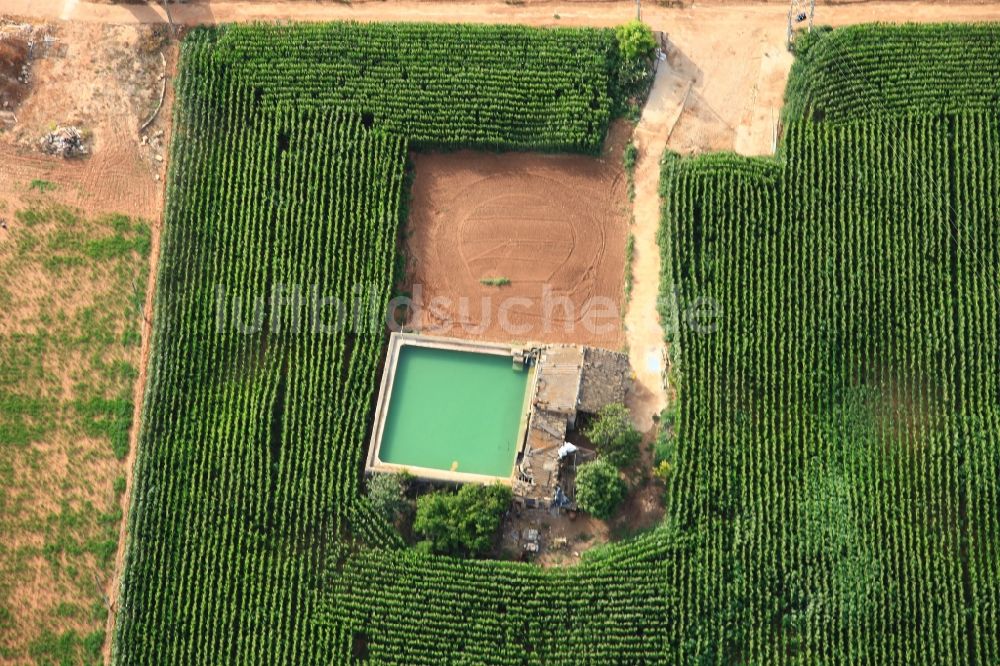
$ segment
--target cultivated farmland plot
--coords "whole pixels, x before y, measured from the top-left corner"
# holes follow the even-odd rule
[[[156,320],[155,349],[137,461],[129,546],[114,648],[117,663],[659,664],[664,663],[992,663],[999,659],[997,359],[998,124],[995,84],[975,68],[999,61],[1000,37],[994,28],[858,28],[817,38],[804,51],[794,76],[784,143],[775,162],[718,156],[665,163],[663,249],[681,313],[696,297],[718,304],[716,327],[681,327],[673,350],[680,365],[681,419],[668,518],[658,531],[589,554],[577,568],[543,570],[523,564],[434,557],[403,548],[399,536],[358,497],[361,461],[384,332],[374,318],[390,295],[407,147],[596,151],[624,93],[614,32],[461,26],[336,24],[196,30],[184,43]],[[360,314],[354,324],[317,335],[308,317],[267,300],[276,285],[316,287]],[[920,67],[928,53],[944,54],[947,65]],[[861,76],[844,69],[863,61]]]
[[[997,247],[1000,218],[1000,142],[995,77],[988,74],[1000,57],[1000,32],[995,26],[872,27],[844,29],[802,45],[789,89],[785,139],[777,162],[720,156],[664,163],[664,244],[683,313],[696,298],[718,304],[715,327],[680,328],[681,450],[672,514],[679,529],[705,536],[704,544],[681,570],[699,579],[682,597],[679,618],[692,653],[713,654],[723,662],[992,663],[999,659],[998,478],[998,328]]]

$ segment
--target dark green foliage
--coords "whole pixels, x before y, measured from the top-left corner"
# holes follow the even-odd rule
[[[651,88],[653,77],[653,57],[657,43],[649,26],[636,19],[615,29],[615,37],[617,44],[617,56],[615,60],[615,70],[611,82],[611,97],[615,102],[614,115],[627,115],[632,122],[638,122],[639,107]]]
[[[429,542],[431,550],[436,553],[475,556],[483,555],[490,549],[497,535],[503,515],[507,510],[512,500],[512,494],[509,487],[501,485],[482,485],[473,483],[464,485],[454,494],[444,491],[431,492],[418,498],[416,516],[413,526],[414,531]]]
[[[811,47],[820,41],[832,31],[832,28],[828,26],[816,26],[811,31],[801,30],[794,34],[790,50],[796,57],[800,61],[805,60]]]
[[[797,37],[793,47],[797,55],[786,91],[783,115],[787,122],[802,120],[844,123],[854,119],[903,118],[913,114],[937,114],[963,111],[996,112],[1000,74],[1000,23],[971,25],[859,25],[832,31],[821,29]]]
[[[199,76],[192,62],[204,51],[204,64],[214,69],[228,68],[234,79],[253,92],[261,108],[270,109],[292,103],[300,108],[358,110],[370,124],[424,147],[457,148],[561,150],[597,153],[619,100],[619,69],[636,66],[620,56],[613,30],[575,29],[541,30],[519,26],[351,23],[331,23],[261,28],[258,24],[195,29],[185,42],[187,74]]]
[[[635,462],[642,436],[632,424],[628,409],[621,402],[603,406],[595,419],[585,430],[585,434],[595,446],[599,455],[619,468],[625,468]]]
[[[576,484],[576,501],[581,509],[600,519],[610,518],[626,495],[626,487],[617,470],[612,464],[604,460],[599,459],[582,465],[577,469]]]
[[[371,663],[407,665],[415,664],[480,663],[495,666],[609,664],[669,664],[670,640],[676,626],[666,620],[676,617],[677,586],[671,573],[691,553],[688,544],[679,544],[663,527],[622,546],[613,544],[579,566],[546,568],[510,562],[486,560],[461,560],[406,550],[368,550],[348,559],[336,581],[328,589],[329,595],[317,619],[321,624],[367,635]]]
[[[365,424],[381,343],[378,336],[318,340],[214,335],[213,292],[221,271],[242,292],[262,292],[275,276],[331,284],[367,278],[388,295],[398,209],[395,185],[404,145],[383,143],[385,129],[406,128],[428,145],[541,146],[534,137],[591,150],[608,100],[595,95],[597,109],[554,110],[550,84],[516,99],[544,100],[516,111],[526,130],[514,129],[478,76],[497,71],[506,94],[535,84],[508,71],[524,68],[525,50],[488,43],[488,64],[445,40],[411,49],[402,37],[373,57],[355,58],[340,28],[244,27],[200,32],[184,49],[149,401],[134,493],[133,529],[115,648],[121,663],[350,663],[356,637],[370,664],[572,664],[987,663],[997,662],[997,427],[996,284],[984,269],[997,264],[998,133],[995,111],[941,116],[943,98],[983,110],[978,82],[998,61],[981,59],[994,44],[978,27],[941,36],[952,80],[946,88],[921,49],[865,38],[850,46],[866,66],[879,60],[880,92],[849,98],[850,73],[819,67],[802,100],[845,100],[839,116],[852,122],[789,122],[781,162],[716,156],[665,163],[664,270],[673,295],[662,309],[679,323],[671,352],[682,388],[667,524],[649,534],[592,552],[577,567],[555,568],[439,556],[404,547],[358,492]],[[400,111],[391,105],[399,73],[379,81],[337,80],[343,71],[399,69],[398,53],[429,62],[406,74],[435,93],[468,89],[470,104],[416,104],[417,87],[403,81]],[[342,173],[351,173],[349,192],[379,215],[352,217],[346,204],[328,221],[324,196]],[[714,298],[724,306],[717,328],[694,332],[688,315],[697,298]],[[272,416],[287,373],[279,455],[273,464],[267,447]],[[902,106],[914,81],[928,82],[924,105]],[[582,42],[575,58],[545,61],[580,78]],[[373,44],[412,32],[372,27]],[[351,164],[369,164],[392,177],[369,179]],[[888,99],[889,122],[862,102]],[[470,112],[478,107],[498,114],[473,127]],[[315,109],[350,102],[350,114]],[[833,33],[807,50],[818,58]],[[362,103],[375,104],[367,130]],[[337,274],[345,256],[354,273]]]

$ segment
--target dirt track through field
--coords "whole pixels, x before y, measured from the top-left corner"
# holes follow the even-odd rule
[[[633,281],[631,297],[625,317],[630,363],[636,376],[628,396],[628,405],[636,426],[644,432],[652,427],[654,419],[668,403],[664,377],[667,359],[663,330],[656,315],[660,286],[659,276],[661,263],[657,240],[659,224],[659,162],[666,144],[669,125],[677,118],[686,94],[687,82],[665,63],[660,63],[652,89],[633,137],[638,152],[634,174],[635,194],[633,205],[634,223],[631,231],[635,239],[632,265]]]
[[[126,487],[121,499],[122,520],[120,524],[119,537],[115,557],[115,565],[106,590],[110,609],[106,626],[105,640],[102,650],[104,663],[111,664],[111,651],[116,617],[119,610],[119,596],[129,531],[129,513],[134,485],[133,473],[138,449],[144,398],[150,362],[153,326],[154,301],[160,254],[160,239],[163,225],[162,206],[165,199],[165,185],[161,185],[158,192],[161,209],[156,214],[151,225],[151,247],[149,259],[149,272],[143,309],[143,320],[141,328],[141,348],[138,372],[133,391],[133,410],[132,427],[129,434],[129,448],[124,462],[124,476],[126,480]],[[164,122],[163,152],[166,160],[169,156],[169,149],[172,126]],[[168,71],[175,72],[178,53],[173,48],[165,57],[168,64]],[[171,109],[173,104],[173,88],[167,85],[163,103],[164,108]]]

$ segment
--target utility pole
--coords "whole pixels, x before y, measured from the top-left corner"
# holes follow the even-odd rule
[[[810,33],[813,26],[815,9],[815,0],[790,0],[790,5],[788,14],[787,35],[787,45],[790,49],[792,40],[793,26],[800,22],[800,17],[805,15],[808,19],[808,30]],[[805,10],[807,1],[809,6],[807,13]]]

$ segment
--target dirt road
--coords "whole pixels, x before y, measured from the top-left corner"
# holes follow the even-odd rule
[[[678,117],[690,83],[666,62],[660,64],[648,99],[633,135],[637,151],[637,159],[634,173],[635,195],[633,206],[634,222],[631,230],[634,237],[632,293],[625,317],[625,327],[631,365],[635,374],[633,386],[628,397],[628,404],[637,428],[644,432],[653,426],[653,419],[667,405],[663,374],[665,369],[666,353],[663,331],[656,316],[661,261],[657,243],[657,231],[659,224],[659,161],[665,147],[670,124]]]
[[[475,22],[494,23],[501,22],[537,25],[568,25],[611,26],[635,17],[635,3],[631,1],[591,2],[582,1],[528,2],[522,5],[507,4],[499,0],[474,0],[470,2],[428,1],[329,3],[296,0],[285,2],[262,2],[248,1],[172,4],[169,12],[176,23],[187,25],[258,20],[321,20]],[[816,10],[816,24],[840,25],[876,21],[955,21],[998,20],[1000,9],[995,3],[890,2],[856,2],[851,4],[821,5]],[[726,24],[730,27],[745,22],[776,21],[784,32],[788,3],[783,1],[747,3],[711,2],[695,2],[688,7],[642,6],[642,18],[656,29],[672,29],[670,23],[679,17],[689,16],[706,31],[716,31]],[[31,17],[105,23],[161,22],[165,17],[162,6],[97,4],[78,0],[4,0],[3,13]]]

